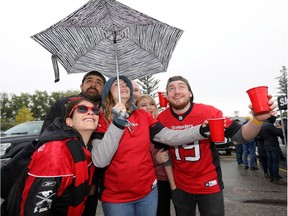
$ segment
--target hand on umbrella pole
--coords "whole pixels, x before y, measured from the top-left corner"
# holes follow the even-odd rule
[[[126,109],[125,105],[121,103],[117,103],[113,108],[112,106],[113,117],[113,121],[120,125],[125,126],[126,126],[127,122],[126,118],[127,112],[126,114]]]

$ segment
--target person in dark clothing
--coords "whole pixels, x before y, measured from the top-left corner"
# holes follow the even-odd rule
[[[264,176],[267,178],[270,178],[270,175],[268,169],[268,162],[267,153],[264,146],[264,141],[262,137],[258,134],[255,138],[256,144],[257,145],[259,158],[260,164],[262,167],[264,172]]]
[[[282,134],[283,133],[282,136],[280,136],[282,143],[282,144],[286,145],[287,143],[287,118],[284,118],[282,119],[278,122],[279,123],[274,126],[279,127],[283,128],[282,129]],[[283,132],[284,131],[284,134]]]
[[[263,139],[264,143],[264,146],[267,153],[268,163],[268,168],[271,179],[270,180],[271,182],[280,180],[282,178],[279,174],[280,153],[281,151],[279,144],[278,137],[282,135],[282,131],[281,128],[278,128],[274,126],[275,120],[276,122],[276,116],[272,116],[264,122],[261,129],[259,133],[259,136]]]
[[[283,136],[282,143],[286,145],[287,143],[287,118],[283,118],[282,122],[283,121],[284,132],[285,136]],[[285,138],[285,142],[284,140]]]
[[[27,216],[31,215],[35,216],[39,215],[85,215],[85,203],[90,191],[95,168],[92,163],[91,154],[87,148],[91,143],[91,137],[98,125],[100,110],[96,108],[92,102],[86,99],[70,102],[67,106],[65,119],[58,117],[44,130],[39,139],[44,144],[33,153],[31,161],[28,167],[28,174],[22,195],[20,214]]]
[[[238,166],[242,166],[243,164],[243,148],[242,144],[235,144],[236,155],[236,159]],[[239,124],[241,124],[240,120],[238,119],[233,120]]]
[[[285,118],[281,119],[278,123],[278,125],[276,122],[275,126],[278,127],[280,127],[282,130],[282,135],[280,137],[282,144],[285,145],[287,144],[287,118]],[[283,154],[281,150],[280,154],[280,158],[283,162],[284,160],[285,162],[286,158]]]
[[[83,76],[82,83],[80,86],[81,92],[79,95],[75,95],[61,98],[55,102],[46,116],[41,130],[41,133],[53,122],[55,118],[60,117],[64,117],[65,113],[65,107],[68,103],[71,98],[77,97],[81,97],[86,98],[98,104],[100,103],[102,90],[106,81],[106,79],[100,72],[96,71],[91,71],[87,73]]]

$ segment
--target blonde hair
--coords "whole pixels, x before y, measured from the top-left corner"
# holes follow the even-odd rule
[[[135,104],[139,110],[141,108],[140,105],[139,101],[140,102],[142,99],[148,99],[149,101],[154,103],[156,107],[156,112],[155,110],[156,114],[155,112],[156,116],[155,117],[159,116],[158,115],[158,111],[157,104],[154,98],[150,95],[146,94],[142,94],[136,101]]]

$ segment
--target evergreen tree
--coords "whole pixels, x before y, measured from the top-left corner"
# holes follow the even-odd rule
[[[287,98],[287,68],[284,66],[282,66],[282,70],[280,70],[281,75],[275,78],[276,79],[278,80],[279,86],[276,88],[279,89],[278,94],[279,92],[279,96],[283,96],[283,95],[285,96],[286,94],[286,100]],[[283,117],[287,118],[287,109],[283,111],[282,116]],[[279,99],[278,97],[277,100]],[[278,115],[277,117],[279,117]],[[279,104],[279,101],[278,102]],[[287,101],[286,102],[287,104]]]
[[[278,80],[279,85],[280,86],[276,88],[280,90],[277,92],[281,94],[279,95],[286,95],[287,97],[287,68],[284,66],[282,66],[282,70],[280,70],[281,75],[275,78],[276,79]]]
[[[137,83],[140,85],[143,94],[147,94],[153,97],[153,98],[157,97],[157,93],[158,85],[160,81],[159,79],[155,79],[152,75],[148,75],[141,78],[139,78],[139,82]]]

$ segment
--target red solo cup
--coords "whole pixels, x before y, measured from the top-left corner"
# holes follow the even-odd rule
[[[268,103],[268,87],[266,86],[258,86],[260,87],[255,87],[250,89],[246,91],[250,99],[252,106],[252,108],[254,112],[256,115],[268,113],[270,112],[270,107]]]
[[[165,94],[165,92],[158,92],[159,101],[160,107],[167,107],[168,101],[166,97],[165,98],[163,94]]]
[[[225,141],[224,134],[224,118],[215,118],[213,119],[208,119],[210,131],[210,135],[212,142],[223,142]]]

